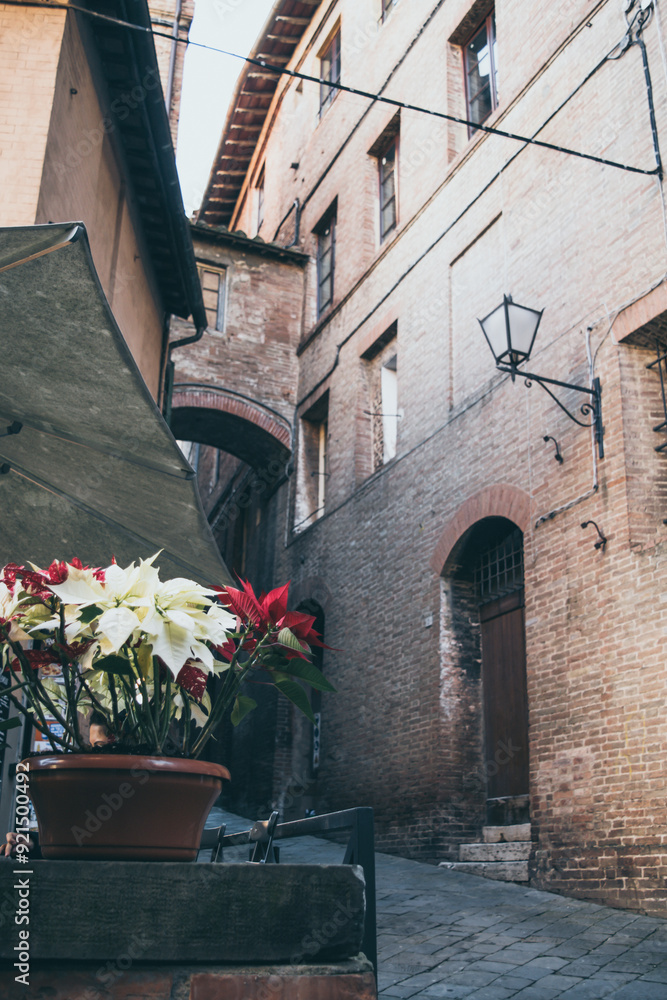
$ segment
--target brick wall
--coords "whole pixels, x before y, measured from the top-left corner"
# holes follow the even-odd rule
[[[1,223],[4,227],[34,224],[51,112],[60,47],[66,16],[64,11],[17,7],[0,4],[0,63],[4,70],[0,84],[0,187],[2,192]]]
[[[232,389],[248,400],[255,400],[274,411],[291,425],[296,399],[297,362],[294,354],[302,328],[303,266],[301,255],[268,251],[254,241],[230,237],[225,231],[195,226],[193,232],[196,259],[201,267],[208,265],[222,270],[226,286],[224,330],[209,327],[199,342],[178,349],[173,355],[176,366],[175,383],[195,383]],[[191,323],[174,318],[171,327],[171,341],[194,334]]]
[[[664,874],[666,691],[664,660],[666,546],[663,499],[666,456],[654,452],[661,405],[656,374],[646,371],[649,350],[618,343],[612,323],[626,304],[647,294],[664,275],[665,237],[657,180],[487,135],[468,138],[466,128],[402,109],[399,161],[399,227],[391,240],[379,242],[376,163],[368,152],[396,110],[342,93],[319,120],[317,86],[290,82],[279,93],[249,172],[266,170],[266,233],[270,239],[297,193],[303,206],[300,249],[313,254],[313,230],[334,199],[339,199],[334,306],[323,318],[316,315],[314,262],[308,265],[296,394],[298,419],[328,389],[327,496],[325,515],[296,533],[300,477],[294,474],[270,501],[275,581],[290,579],[300,597],[326,593],[326,641],[341,651],[325,655],[324,669],[339,691],[323,698],[317,809],[374,806],[378,847],[435,862],[454,855],[460,842],[479,838],[484,820],[480,678],[475,675],[475,609],[456,560],[456,541],[485,516],[509,517],[524,533],[526,643],[534,884],[656,913],[665,911],[659,879]],[[472,4],[401,3],[382,27],[371,26],[372,4],[343,0],[319,8],[293,62],[316,76],[320,46],[341,17],[343,81],[395,97],[457,114],[462,100],[460,53],[451,42]],[[559,4],[543,18],[526,22],[524,4],[499,0],[497,8],[501,103],[491,122],[518,134],[533,134],[624,34],[622,14],[613,2]],[[652,148],[639,50],[604,65],[540,134],[544,140],[651,170]],[[531,369],[567,382],[588,385],[587,338],[602,387],[605,458],[595,457],[590,431],[574,425],[541,388],[497,374],[476,320],[498,305],[504,292],[544,312]],[[373,472],[371,436],[362,414],[371,408],[363,352],[394,320],[397,324],[399,420],[397,457]],[[645,30],[661,134],[667,123],[667,100],[655,22]],[[241,198],[235,219],[252,233],[252,205]],[[281,302],[265,284],[255,314]],[[563,402],[576,413],[585,397],[562,389]],[[609,541],[596,550],[597,533],[581,523],[593,519]],[[545,435],[557,438],[565,461],[560,466]]]
[[[143,237],[131,195],[123,178],[124,164],[111,132],[105,128],[105,116],[91,67],[91,56],[75,20],[71,17],[66,24],[59,53],[46,148],[42,152],[43,159],[38,203],[33,221],[39,224],[82,220],[87,228],[94,262],[103,288],[124,337],[151,392],[157,398],[160,386],[163,333],[163,311],[159,293],[155,287],[152,270],[142,256]]]

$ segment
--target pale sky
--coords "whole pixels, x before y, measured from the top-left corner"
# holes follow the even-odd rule
[[[181,113],[177,147],[177,163],[187,216],[199,207],[217,148],[235,84],[244,64],[239,60],[190,45],[186,51]],[[190,40],[245,55],[249,53],[271,10],[274,0],[195,0],[195,14],[190,33]]]

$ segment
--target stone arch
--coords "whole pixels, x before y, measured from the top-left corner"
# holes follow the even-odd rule
[[[181,384],[174,387],[170,423],[173,435],[179,440],[196,442],[218,448],[235,456],[256,469],[265,469],[272,463],[279,462],[282,468],[290,458],[292,432],[291,425],[283,416],[257,401],[225,389],[211,386]]]
[[[513,522],[525,534],[530,522],[530,496],[524,491],[508,484],[498,484],[484,489],[466,499],[447,523],[440,535],[430,561],[431,568],[440,576],[443,572],[444,568],[454,555],[461,542],[476,523],[491,517],[501,517]]]

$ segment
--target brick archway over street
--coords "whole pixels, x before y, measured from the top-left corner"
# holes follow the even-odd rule
[[[440,576],[454,548],[465,533],[477,522],[487,517],[504,517],[516,524],[525,535],[530,522],[530,496],[524,491],[508,484],[500,484],[487,487],[465,500],[445,526],[436,544],[430,563],[431,568]]]
[[[173,393],[170,426],[175,437],[179,440],[196,442],[218,448],[235,456],[256,469],[262,469],[274,462],[287,463],[291,453],[291,428],[287,420],[275,411],[249,398],[222,388],[192,384],[176,384]]]

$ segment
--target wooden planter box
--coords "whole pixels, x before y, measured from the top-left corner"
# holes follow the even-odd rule
[[[371,965],[360,955],[365,909],[363,872],[358,866],[328,865],[199,864],[128,862],[38,861],[26,865],[0,861],[0,996],[23,998],[42,997],[41,985],[57,990],[51,1000],[123,998],[165,1000],[175,995],[184,1000],[330,1000],[376,997]],[[28,978],[15,982],[23,967],[12,964],[22,957],[29,966]]]

